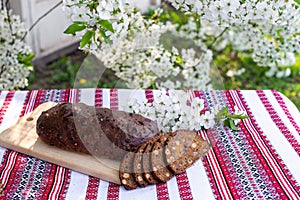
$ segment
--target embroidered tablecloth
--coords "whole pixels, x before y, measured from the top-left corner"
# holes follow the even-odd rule
[[[207,109],[217,105],[222,106],[228,105],[231,112],[235,106],[244,111],[251,117],[241,122],[238,127],[239,131],[233,131],[220,125],[211,131],[201,131],[202,136],[211,143],[212,147],[208,154],[183,173],[174,177],[166,183],[149,186],[131,191],[126,191],[123,187],[55,165],[39,159],[0,147],[0,176],[4,191],[1,199],[67,199],[71,200],[86,199],[191,199],[300,199],[300,114],[296,107],[283,95],[277,91],[268,90],[264,91],[190,91],[192,95],[203,98]],[[5,91],[0,92],[0,132],[16,123],[20,117],[36,108],[40,104],[47,101],[64,102],[83,102],[90,105],[109,107],[113,109],[122,109],[130,95],[150,101],[156,98],[157,91],[148,90],[86,89],[66,89],[62,90]]]

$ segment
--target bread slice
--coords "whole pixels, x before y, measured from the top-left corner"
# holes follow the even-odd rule
[[[135,180],[140,187],[145,187],[149,184],[143,177],[143,171],[142,160],[144,152],[145,149],[151,140],[149,141],[148,141],[139,146],[135,155],[133,163],[133,176]]]
[[[150,141],[148,143],[145,149],[144,148],[144,153],[142,158],[143,176],[144,180],[145,180],[150,184],[156,184],[160,182],[155,178],[151,172],[152,171],[151,167],[151,163],[150,156],[153,146],[157,141],[160,137],[161,136],[157,136]]]
[[[158,180],[162,182],[165,182],[169,180],[174,176],[173,172],[168,169],[166,159],[164,153],[165,146],[172,137],[172,135],[168,133],[169,134],[162,135],[153,146],[151,156],[150,154],[152,172],[153,176]]]
[[[132,174],[133,170],[133,161],[135,154],[134,152],[130,152],[126,153],[120,165],[119,173],[119,177],[122,185],[128,190],[136,189],[138,186],[138,185],[135,180]]]
[[[208,142],[203,140],[201,136],[196,133],[198,132],[192,131],[183,130],[179,130],[175,132],[175,136],[172,139],[166,146],[164,154],[165,153],[166,160],[168,164],[168,168],[175,174],[179,174],[183,172],[189,167],[195,163],[199,158],[205,155],[208,151],[210,147],[209,143]]]

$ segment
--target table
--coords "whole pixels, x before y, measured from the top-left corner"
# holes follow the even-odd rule
[[[250,118],[243,121],[238,127],[239,131],[233,131],[220,125],[210,131],[202,131],[201,133],[204,138],[210,141],[212,148],[207,155],[197,162],[184,173],[176,176],[166,183],[151,186],[127,192],[123,187],[55,165],[39,159],[0,147],[0,172],[4,191],[2,199],[90,199],[224,199],[300,199],[300,113],[290,100],[280,93],[272,90],[258,91],[189,91],[194,95],[203,98],[207,107],[222,106],[228,105],[231,112],[235,105],[241,110],[246,111]],[[113,109],[122,109],[130,96],[151,100],[155,99],[157,91],[149,90],[103,89],[64,89],[62,90],[5,91],[0,92],[0,132],[17,122],[20,117],[36,108],[40,104],[47,101],[64,102],[83,102],[90,105],[109,107]]]

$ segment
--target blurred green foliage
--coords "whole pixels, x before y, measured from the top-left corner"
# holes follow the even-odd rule
[[[93,88],[97,87],[102,88],[112,88],[116,87],[116,84],[121,85],[118,81],[114,74],[111,70],[104,68],[102,64],[98,60],[91,56],[87,56],[81,51],[77,51],[70,55],[64,56],[42,68],[43,69],[38,68],[31,73],[29,77],[29,86],[25,89],[51,89],[74,88]],[[101,74],[97,73],[101,70]],[[81,70],[79,74],[80,68]]]
[[[297,57],[297,61],[295,65],[290,67],[291,71],[291,76],[282,78],[272,77],[268,77],[264,74],[269,70],[265,67],[260,67],[254,62],[250,56],[245,55],[237,53],[232,51],[230,47],[228,47],[220,54],[216,55],[213,63],[217,68],[222,76],[224,85],[224,89],[245,90],[249,90],[264,89],[262,90],[272,89],[276,90],[282,93],[287,96],[290,100],[294,102],[300,111],[300,57]],[[227,76],[229,70],[235,72],[244,67],[245,72],[240,75],[231,77]]]

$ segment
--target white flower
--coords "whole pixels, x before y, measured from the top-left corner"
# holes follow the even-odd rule
[[[191,104],[191,108],[196,110],[200,113],[204,108],[204,100],[197,97],[195,98],[193,98]]]
[[[99,4],[97,8],[98,9],[96,9],[99,14],[100,19],[102,19],[106,20],[111,18],[112,16],[111,17],[111,13],[113,10],[113,6],[111,2],[107,2],[103,0],[99,3]]]
[[[134,88],[140,87],[148,88],[154,85],[159,88],[165,87],[169,88],[184,89],[189,88],[206,90],[211,88],[210,69],[213,57],[212,49],[220,51],[228,45],[232,45],[233,49],[242,52],[251,53],[253,60],[260,66],[265,66],[271,68],[266,75],[284,75],[279,67],[294,62],[293,55],[300,52],[300,10],[293,0],[283,1],[266,0],[252,1],[226,0],[169,0],[175,8],[189,15],[196,13],[201,19],[190,18],[187,24],[177,26],[169,22],[165,24],[149,19],[143,18],[142,13],[135,11],[132,2],[119,0],[113,1],[104,0],[98,1],[92,1],[64,0],[64,10],[72,19],[86,22],[89,28],[96,30],[96,35],[100,37],[92,41],[92,44],[86,46],[84,50],[95,53],[107,67],[113,70],[119,78],[127,82],[127,86]],[[195,47],[187,48],[173,47],[169,51],[160,43],[161,36],[171,33],[175,37],[182,37],[177,40],[187,39],[194,41]],[[102,19],[108,20],[112,25],[115,32],[105,31],[106,36],[111,40],[112,44],[104,44],[101,31],[103,27],[96,22]],[[207,42],[217,38],[210,50]],[[179,65],[177,60],[180,56],[182,61]],[[162,12],[160,8],[157,12],[158,16]],[[182,80],[178,81],[179,76]]]
[[[27,66],[21,61],[20,57],[26,57],[33,53],[32,52],[31,48],[27,45],[20,39],[23,38],[26,32],[24,25],[21,21],[19,16],[13,15],[11,10],[7,11],[5,7],[0,9],[0,90],[9,90],[23,88],[29,84],[27,78],[29,75],[31,68]],[[11,24],[9,24],[8,16],[9,18],[10,16]]]
[[[215,122],[214,117],[215,117],[211,112],[207,111],[206,110],[205,114],[201,115],[200,119],[200,123],[202,127],[203,126],[205,129],[209,129],[212,128],[215,124]]]

